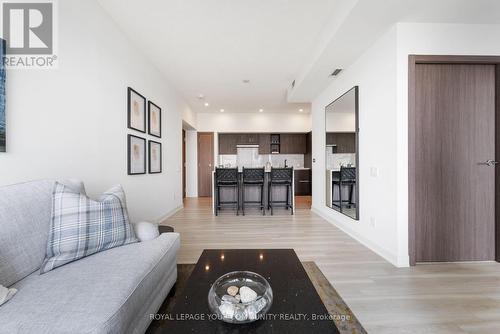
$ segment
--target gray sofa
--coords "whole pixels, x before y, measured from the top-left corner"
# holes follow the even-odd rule
[[[150,315],[156,312],[177,279],[176,255],[180,246],[179,234],[173,233],[165,233],[153,240],[126,245],[95,254],[40,275],[39,269],[44,258],[50,222],[53,181],[43,180],[8,186],[0,187],[0,284],[18,289],[17,294],[9,301],[0,307],[0,333],[144,333],[151,321]]]

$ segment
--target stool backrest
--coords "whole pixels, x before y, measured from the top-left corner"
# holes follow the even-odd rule
[[[293,168],[271,168],[271,174],[270,172],[271,181],[290,181],[291,183],[293,176]]]
[[[340,171],[340,181],[343,182],[356,182],[356,167],[347,167],[341,166]]]
[[[263,183],[264,179],[265,171],[263,167],[261,168],[247,168],[243,167],[243,180],[246,181],[262,181]]]
[[[238,168],[216,168],[215,173],[216,182],[237,182],[238,180]]]

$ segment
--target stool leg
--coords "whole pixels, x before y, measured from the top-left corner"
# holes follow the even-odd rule
[[[353,198],[353,192],[354,186],[352,183],[350,186],[349,200],[349,204],[351,208],[353,203],[354,205],[353,201],[352,196]]]
[[[343,212],[343,208],[342,193],[342,182],[340,182],[339,185],[339,200],[340,210],[341,214]]]
[[[262,210],[262,214],[265,215],[264,198],[264,184],[262,183],[261,187],[261,191],[260,193],[261,197],[261,201],[260,208]]]
[[[245,216],[245,184],[243,184],[242,187],[242,215]]]
[[[272,184],[271,182],[270,189],[270,203],[271,215],[273,215],[273,197],[272,188]]]
[[[237,216],[239,216],[240,203],[239,200],[240,196],[239,191],[239,186],[237,186],[239,185],[235,186],[236,201],[237,211]]]
[[[294,213],[294,208],[293,204],[294,194],[292,192],[292,188],[291,184],[289,188],[290,194],[290,199],[291,199],[290,201],[291,215],[295,214]]]
[[[287,211],[289,208],[289,187],[290,186],[286,185],[286,203],[285,207]]]
[[[216,195],[215,204],[215,215],[217,216],[218,214],[220,197],[219,190],[220,189],[219,186],[216,186],[216,192],[215,197]]]
[[[267,191],[268,189],[267,200],[267,209],[270,210],[270,193],[271,185],[272,184],[268,183],[268,187]]]

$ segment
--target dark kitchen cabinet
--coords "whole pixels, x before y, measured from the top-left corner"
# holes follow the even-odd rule
[[[238,135],[238,140],[237,144],[242,145],[255,145],[259,143],[259,134],[253,133],[243,133]]]
[[[304,156],[304,167],[308,168],[312,168],[312,132],[308,132],[310,133],[306,134],[306,153]]]
[[[295,192],[294,190],[295,195],[300,196],[310,196],[311,194],[311,170],[309,169],[306,169],[302,170],[295,170],[294,173],[294,182]]]
[[[331,132],[326,134],[326,145],[334,145],[333,150],[334,153],[356,153],[356,133],[341,133]]]
[[[280,135],[280,154],[307,154],[307,134],[296,134],[284,133]]]
[[[259,147],[259,154],[271,154],[271,135],[269,134],[259,134],[259,143],[258,141]]]
[[[237,148],[238,140],[239,138],[237,134],[220,134],[218,135],[219,141],[219,154],[237,154]]]

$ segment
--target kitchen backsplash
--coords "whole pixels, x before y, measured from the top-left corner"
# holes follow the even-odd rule
[[[284,167],[284,161],[287,160],[287,165],[291,167],[292,166],[295,168],[304,168],[304,155],[300,154],[288,154],[290,155],[282,154],[276,154],[260,155],[258,154],[251,157],[244,156],[240,156],[241,163],[247,167],[265,167],[267,162],[271,162],[273,167]],[[237,166],[241,168],[243,166],[238,166],[238,155],[219,155],[219,161],[217,165],[227,167],[235,167]]]
[[[327,150],[326,163],[326,168],[330,170],[335,169],[340,169],[341,164],[342,165],[346,166],[347,165],[355,166],[356,162],[356,154],[350,153],[332,153]]]

